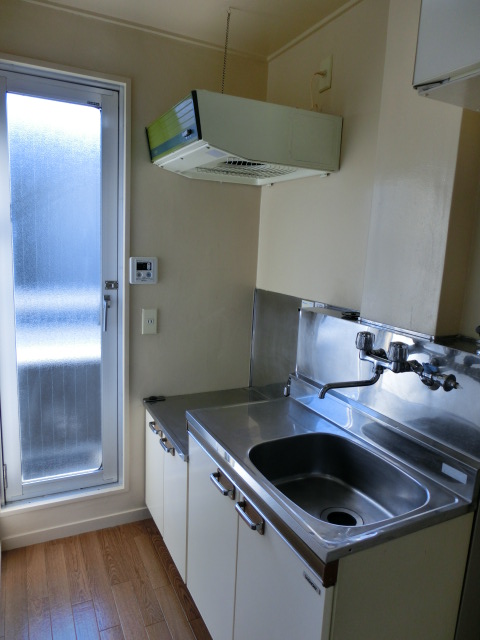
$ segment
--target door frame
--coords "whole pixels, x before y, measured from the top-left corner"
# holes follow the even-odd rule
[[[128,368],[126,320],[126,299],[128,292],[127,284],[124,277],[127,252],[129,175],[127,168],[127,149],[129,145],[129,129],[126,116],[129,103],[130,87],[128,80],[107,78],[99,74],[87,75],[68,68],[54,69],[8,57],[0,56],[0,73],[13,72],[48,80],[54,86],[59,81],[77,84],[80,90],[85,91],[87,87],[97,91],[114,92],[118,97],[118,104],[107,108],[118,110],[118,134],[114,139],[110,138],[110,144],[117,149],[113,151],[119,163],[115,166],[102,164],[102,169],[106,174],[115,172],[117,183],[116,193],[117,225],[118,230],[116,238],[117,274],[114,279],[103,268],[104,278],[118,280],[118,290],[111,292],[114,306],[110,311],[117,311],[117,332],[115,337],[117,356],[117,375],[110,380],[110,389],[104,389],[104,393],[116,393],[117,463],[118,476],[110,482],[104,478],[100,484],[96,481],[84,483],[80,480],[75,487],[65,490],[59,489],[63,497],[74,492],[82,494],[93,491],[97,494],[104,489],[123,488],[125,480],[125,463],[124,458],[126,429],[125,425],[128,403],[128,386],[126,382]],[[0,185],[2,189],[6,186],[9,193],[9,172],[1,170]],[[0,504],[5,507],[5,496],[4,475],[0,473]],[[8,152],[2,156],[2,149],[6,150],[6,145],[2,144],[0,151],[0,170],[8,165]],[[3,469],[3,444],[0,439],[0,462]],[[108,456],[116,455],[114,451],[103,448]],[[50,502],[56,493],[51,493],[44,498]],[[0,101],[0,110],[5,109],[5,101]],[[26,499],[30,498],[28,489],[22,498]],[[3,413],[3,425],[9,417]],[[6,305],[1,305],[0,313],[5,313],[4,309]],[[0,137],[7,134],[0,129]],[[22,499],[11,504],[22,504]],[[5,367],[3,358],[0,367]],[[103,198],[107,196],[102,189]],[[3,273],[4,264],[0,264]],[[40,496],[35,501],[44,499]]]

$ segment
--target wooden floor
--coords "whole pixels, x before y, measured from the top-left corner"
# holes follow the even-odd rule
[[[4,552],[2,556],[2,583],[0,609],[0,640],[94,640],[206,640],[211,638],[174,564],[152,519]]]

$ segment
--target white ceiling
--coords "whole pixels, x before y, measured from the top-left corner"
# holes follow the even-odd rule
[[[224,49],[227,17],[230,8],[229,50],[244,53],[267,60],[335,13],[362,0],[54,0],[32,0],[37,3],[128,24],[160,33],[165,35],[202,43]]]

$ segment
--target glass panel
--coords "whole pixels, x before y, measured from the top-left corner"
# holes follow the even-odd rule
[[[91,471],[101,467],[101,225],[101,111],[93,107],[9,93],[7,97],[7,111],[11,180],[17,368],[18,376],[22,479],[26,482]]]

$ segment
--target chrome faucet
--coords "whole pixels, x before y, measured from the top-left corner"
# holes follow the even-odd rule
[[[371,362],[374,366],[373,376],[366,380],[337,382],[326,384],[320,389],[319,398],[323,399],[330,389],[370,386],[375,384],[386,369],[390,370],[394,373],[413,372],[417,374],[423,383],[433,390],[438,389],[441,385],[446,392],[459,387],[454,374],[441,374],[434,363],[420,363],[415,360],[408,360],[408,344],[401,342],[391,342],[388,349],[388,353],[383,349],[373,349],[375,337],[373,333],[364,331],[356,334],[356,347],[359,351],[359,359]]]

